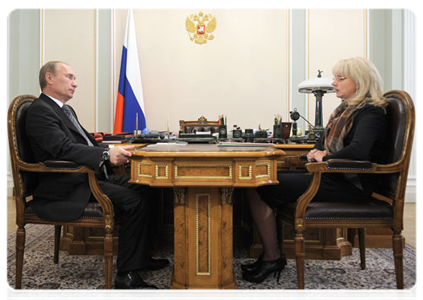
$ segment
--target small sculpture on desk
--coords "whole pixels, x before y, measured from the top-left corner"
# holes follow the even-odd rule
[[[256,132],[254,136],[254,143],[265,143],[269,142],[269,140],[267,135],[267,131],[264,130],[260,130]]]
[[[293,109],[295,110],[290,112],[290,116],[293,121],[292,128],[292,135],[289,139],[290,142],[297,143],[301,143],[301,139],[298,136],[298,126],[297,121],[300,117],[300,115],[297,110],[296,108]]]
[[[321,137],[319,136],[321,135],[317,136],[316,135],[315,127],[306,119],[302,116],[300,114],[297,110],[296,108],[293,109],[295,110],[290,112],[290,116],[293,121],[293,131],[292,135],[289,139],[290,142],[299,144],[302,143],[314,143],[316,142],[316,138]],[[307,136],[301,137],[298,136],[298,129],[296,121],[300,118],[301,118],[308,123],[309,127],[309,132]]]
[[[314,128],[313,129],[310,125],[309,128],[308,139],[307,143],[312,143],[313,145],[316,141],[316,137],[315,133]]]
[[[254,141],[254,133],[253,129],[245,129],[245,134],[244,136],[245,142],[250,143]]]
[[[151,131],[146,128],[142,131],[142,134],[135,135],[133,139],[132,138],[131,143],[152,144],[159,142],[165,142],[165,134],[156,130],[151,130]]]
[[[244,139],[242,137],[242,132],[241,128],[236,125],[233,125],[232,137],[231,141],[234,142],[244,142]]]
[[[254,136],[254,143],[265,143],[269,142],[268,137],[267,130],[263,130],[261,127],[261,124],[259,124],[259,128],[256,132]]]

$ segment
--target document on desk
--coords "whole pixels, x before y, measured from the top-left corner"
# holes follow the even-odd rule
[[[159,142],[155,144],[151,144],[146,146],[148,148],[159,148],[165,146],[185,146],[189,143],[181,141],[179,142],[165,143],[161,143]]]
[[[270,143],[257,143],[239,142],[220,142],[216,145],[219,147],[274,147],[274,144]]]

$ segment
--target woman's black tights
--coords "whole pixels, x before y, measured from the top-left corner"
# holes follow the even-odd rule
[[[271,208],[263,201],[261,199],[259,195],[255,189],[247,189],[247,196],[249,201],[250,209],[253,219],[256,225],[263,244],[263,254],[262,259],[265,261],[272,261],[280,258],[281,256],[280,250],[278,245],[277,228],[277,224],[275,214],[272,208]]]

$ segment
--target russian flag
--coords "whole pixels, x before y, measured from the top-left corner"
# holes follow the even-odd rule
[[[121,66],[118,91],[114,127],[114,133],[129,132],[133,132],[136,128],[136,115],[138,112],[138,129],[143,130],[146,126],[146,122],[144,105],[144,101],[138,52],[133,13],[131,9],[128,10],[126,29],[122,53]]]

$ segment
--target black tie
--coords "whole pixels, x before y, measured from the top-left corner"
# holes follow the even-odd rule
[[[71,110],[70,107],[65,104],[64,104],[62,108],[64,112],[75,127],[78,131],[86,140],[89,146],[93,146],[92,142],[89,139],[76,119]]]

